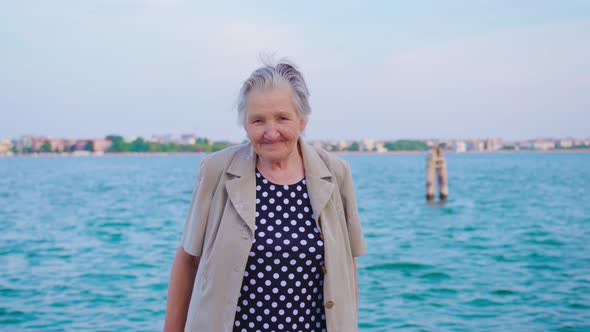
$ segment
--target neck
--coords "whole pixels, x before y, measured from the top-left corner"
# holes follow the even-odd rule
[[[278,184],[289,184],[299,182],[304,176],[304,171],[303,160],[298,147],[287,158],[280,160],[266,160],[258,156],[256,164],[259,171],[269,180]]]

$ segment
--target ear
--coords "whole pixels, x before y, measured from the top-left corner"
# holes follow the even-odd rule
[[[300,132],[303,132],[305,130],[307,123],[307,121],[303,119],[300,119]]]

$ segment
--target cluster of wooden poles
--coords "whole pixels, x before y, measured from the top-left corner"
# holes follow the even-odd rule
[[[439,195],[439,200],[444,201],[448,198],[448,179],[447,166],[443,150],[441,146],[435,146],[432,150],[427,159],[427,164],[426,171],[427,169],[426,190],[426,199],[430,202],[434,201],[435,197],[435,183],[438,183]]]

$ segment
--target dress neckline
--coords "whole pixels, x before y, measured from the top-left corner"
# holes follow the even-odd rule
[[[259,168],[255,168],[255,173],[258,180],[258,178],[260,179],[264,182],[265,181],[272,185],[277,186],[283,186],[281,187],[288,186],[292,186],[296,185],[305,184],[305,176],[300,180],[294,183],[286,184],[280,184],[273,182],[265,177],[258,169]]]

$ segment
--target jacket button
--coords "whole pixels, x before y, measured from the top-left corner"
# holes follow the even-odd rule
[[[329,309],[333,308],[334,304],[334,302],[332,301],[327,301],[326,305],[324,306],[328,309]]]
[[[327,273],[327,269],[325,265],[323,267],[322,265],[322,269],[325,276]]]

